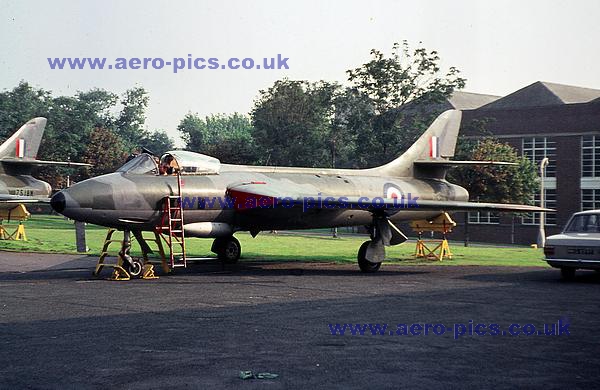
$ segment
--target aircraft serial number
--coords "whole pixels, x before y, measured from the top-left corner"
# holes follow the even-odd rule
[[[22,196],[32,196],[34,195],[34,191],[30,189],[15,189],[12,193],[13,195]]]

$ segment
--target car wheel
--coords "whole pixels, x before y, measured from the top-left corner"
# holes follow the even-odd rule
[[[575,275],[575,270],[577,269],[570,267],[562,267],[561,270],[561,275],[564,280],[568,280],[569,281],[574,279]]]

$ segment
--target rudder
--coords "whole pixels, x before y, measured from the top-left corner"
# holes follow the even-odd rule
[[[415,142],[410,148],[399,157],[389,163],[379,167],[371,169],[370,171],[376,171],[378,175],[404,177],[410,177],[414,176],[414,162],[418,160],[444,160],[454,156],[455,149],[462,116],[461,110],[448,110],[439,115],[429,127]]]

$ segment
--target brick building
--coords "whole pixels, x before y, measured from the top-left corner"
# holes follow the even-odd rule
[[[546,207],[557,209],[556,213],[547,213],[545,230],[548,235],[560,232],[572,213],[583,210],[600,209],[600,90],[569,86],[543,82],[536,82],[504,97],[457,92],[447,103],[446,108],[463,109],[462,135],[477,136],[469,133],[469,123],[474,120],[491,119],[486,127],[494,136],[511,145],[538,165],[544,157],[548,157],[550,162],[544,179]],[[452,235],[452,240],[462,240],[467,230],[470,241],[527,244],[536,243],[539,226],[539,214],[524,216],[501,215],[486,213],[460,213],[455,216],[458,226]],[[466,217],[469,221],[468,226],[464,223]],[[539,204],[539,192],[535,198]]]

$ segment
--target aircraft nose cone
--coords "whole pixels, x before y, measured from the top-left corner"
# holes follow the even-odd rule
[[[51,206],[56,212],[61,213],[63,212],[66,206],[66,202],[64,194],[61,191],[52,196],[50,203]]]

